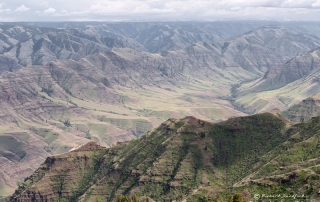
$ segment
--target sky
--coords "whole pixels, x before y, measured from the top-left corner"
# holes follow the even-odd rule
[[[52,0],[48,1],[30,0],[0,0],[0,21],[178,21],[201,20],[211,21],[224,20],[268,20],[291,21],[320,21],[320,0],[103,0]]]

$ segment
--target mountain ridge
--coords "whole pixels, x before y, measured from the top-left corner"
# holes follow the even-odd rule
[[[149,146],[147,147],[154,147],[158,149],[154,151],[156,156],[161,155],[161,154],[166,156],[166,158],[167,158],[170,152],[163,152],[162,150],[166,148],[170,148],[170,150],[180,148],[184,149],[183,148],[190,144],[190,149],[194,147],[190,142],[197,141],[203,142],[198,146],[202,149],[206,146],[201,144],[207,141],[205,141],[207,135],[206,132],[203,131],[204,127],[208,127],[212,125],[208,122],[204,122],[206,121],[199,120],[193,117],[187,117],[185,118],[180,120],[170,119],[161,125],[159,128],[149,132],[147,136],[143,136],[142,139],[127,143],[128,144],[123,143],[120,145],[116,145],[119,147],[123,148],[127,151],[129,151],[129,153],[124,155],[127,156],[128,154],[128,158],[131,158],[133,154],[130,154],[130,150],[137,150],[133,148],[139,148],[139,144],[146,144],[142,142],[147,141]],[[119,157],[119,162],[116,161],[113,169],[115,169],[114,172],[118,172],[117,170],[125,169],[127,167],[124,163],[127,161],[133,161],[128,159],[127,160],[123,159],[120,159],[123,157]],[[173,173],[177,172],[178,173],[172,175],[176,175],[175,180],[170,183],[171,188],[172,187],[181,186],[179,181],[183,180],[180,178],[182,173],[180,175],[179,173],[184,171],[179,169],[176,172],[173,166],[172,168],[173,169]],[[154,177],[155,182],[158,182],[158,172],[162,173],[161,169],[155,168],[163,164],[158,164],[163,161],[161,160],[157,160],[158,163],[154,164],[153,162],[154,167],[155,166],[154,171],[150,171],[150,172],[154,172]],[[238,121],[236,120],[243,118],[235,118],[225,122],[229,123],[227,125],[231,124],[235,128],[234,132],[235,132],[240,129],[235,125]],[[137,168],[131,168],[129,169],[134,169],[131,175],[135,176],[134,172],[135,173],[137,174],[141,172],[145,172],[142,165],[141,169]],[[212,168],[212,165],[208,162],[211,162],[206,160],[202,163],[206,163],[203,166],[207,169]],[[218,159],[217,160],[219,165],[223,165],[224,160],[223,162],[218,155],[217,157],[211,156]],[[141,176],[139,184],[146,180],[147,180],[147,176],[143,177],[144,176]],[[162,141],[155,145],[151,142],[155,141],[158,141],[159,137]],[[194,158],[188,154],[186,154],[190,152],[187,152],[183,158]],[[182,166],[189,161],[187,160],[188,161],[183,160],[181,165]],[[216,125],[218,126],[215,127],[221,127],[218,125],[226,125],[223,122]],[[145,151],[139,149],[135,152],[140,152],[144,153]],[[172,146],[169,145],[172,144],[176,145],[176,144],[180,145],[180,147]],[[274,116],[270,114],[271,115],[266,115],[266,117],[272,117]],[[114,153],[113,149],[111,148],[110,152],[112,152],[110,154]],[[136,154],[134,158],[138,158],[139,154]],[[156,151],[160,149],[161,152],[158,154]],[[245,118],[242,120],[248,120],[251,118]],[[110,157],[103,157],[106,159],[112,158]],[[198,166],[202,167],[200,161]],[[98,187],[94,189],[98,191],[99,191]],[[132,146],[137,144],[135,143],[138,143],[138,145],[133,147]],[[192,169],[192,167],[190,168],[187,167],[183,169],[189,168],[187,169]],[[33,184],[32,189],[36,188]],[[196,151],[200,150],[195,147]],[[148,162],[149,161],[147,157],[146,162]],[[154,197],[154,193],[150,198]],[[279,119],[274,117],[276,120],[280,120]],[[188,144],[184,147],[183,144]],[[113,196],[112,192],[110,196],[111,197]],[[226,130],[230,130],[227,127]],[[99,180],[97,184],[100,184]],[[91,193],[93,194],[93,196],[97,194]],[[50,197],[52,197],[52,194],[50,194]],[[70,153],[77,152],[75,151],[74,151]],[[170,168],[171,167],[167,167],[167,169]],[[190,176],[192,178],[188,179],[190,180],[193,178]],[[251,120],[254,121],[254,118]],[[140,143],[137,142],[143,141]],[[80,151],[82,150],[80,147]],[[70,154],[66,154],[64,155],[68,155]],[[201,158],[197,156],[197,158]],[[202,158],[206,158],[208,157],[204,157]],[[106,161],[108,161],[108,162],[112,159]],[[175,160],[173,159],[173,161],[177,161]],[[220,154],[223,154],[223,150],[222,153]],[[138,170],[143,169],[140,171]],[[168,135],[171,134],[173,135]],[[182,138],[181,140],[179,139]],[[47,200],[49,199],[48,197]]]
[[[320,185],[308,170],[308,163],[304,173],[291,168],[289,160],[283,161],[282,167],[272,167],[272,173],[268,173],[269,168],[267,162],[281,157],[287,153],[293,153],[299,145],[308,144],[314,144],[308,139],[318,137],[313,133],[319,129],[319,116],[305,123],[293,125],[284,118],[268,113],[250,116],[232,118],[226,121],[214,124],[188,116],[182,119],[170,119],[140,138],[129,142],[115,145],[111,148],[89,155],[85,153],[79,153],[84,158],[88,158],[86,169],[87,174],[82,174],[84,181],[75,178],[69,179],[84,168],[68,169],[68,165],[75,165],[78,158],[74,153],[91,150],[96,147],[96,143],[89,143],[79,149],[62,155],[66,158],[61,163],[54,165],[50,170],[45,165],[49,162],[48,158],[45,164],[22,184],[10,200],[15,201],[24,200],[28,201],[41,199],[48,200],[56,199],[74,201],[85,201],[106,200],[110,201],[119,194],[128,194],[147,195],[156,200],[185,200],[200,201],[204,199],[218,199],[223,200],[233,193],[230,188],[245,193],[249,199],[255,194],[267,193],[282,194],[288,194],[294,191],[299,195],[304,194],[306,198],[318,199],[317,190]],[[296,183],[296,187],[288,186],[278,181],[272,182],[273,178],[285,182],[289,175],[295,175],[288,183]],[[247,183],[240,183],[242,179],[246,179],[252,172],[256,176]],[[314,158],[315,152],[304,157],[305,161]],[[312,182],[311,189],[300,189]],[[57,185],[61,182],[63,192],[59,191]],[[238,152],[242,147],[247,149],[245,153]],[[285,156],[296,163],[295,157]],[[73,183],[79,183],[77,187],[69,186]],[[281,159],[275,161],[281,163]],[[279,172],[285,174],[279,176]],[[301,137],[296,136],[301,133]]]
[[[318,44],[318,37],[302,34],[284,27],[264,27],[220,42],[207,40],[201,42],[195,41],[177,49],[170,47],[155,53],[141,51],[146,44],[154,45],[157,34],[147,39],[147,35],[138,37],[148,42],[140,44],[136,50],[125,47],[139,42],[134,39],[125,41],[127,36],[107,30],[112,26],[99,27],[101,34],[93,35],[97,30],[91,26],[78,29],[62,29],[57,33],[51,31],[57,29],[35,28],[30,31],[15,27],[13,34],[18,38],[13,43],[20,43],[21,47],[15,46],[11,51],[15,57],[18,50],[33,50],[36,40],[40,41],[36,52],[51,49],[54,56],[53,60],[43,65],[32,65],[23,67],[13,60],[7,60],[5,68],[12,68],[13,72],[5,72],[0,78],[0,96],[1,136],[2,140],[16,146],[16,151],[0,144],[1,167],[5,167],[7,172],[0,171],[4,177],[0,180],[0,195],[7,194],[16,187],[15,182],[30,174],[47,156],[66,152],[73,147],[93,140],[106,147],[110,147],[115,142],[132,140],[152,129],[171,117],[180,118],[191,115],[207,121],[219,122],[234,116],[243,116],[249,113],[272,109],[275,105],[284,111],[298,100],[317,92],[317,80],[311,73],[303,80],[294,81],[283,88],[287,92],[275,98],[268,90],[248,101],[248,97],[239,96],[246,83],[265,75],[265,71],[273,71],[274,62],[282,63],[295,54],[305,52]],[[197,22],[185,32],[187,23],[177,27],[163,23],[154,27],[141,23],[137,29],[134,35],[145,29],[154,29],[152,33],[174,32],[170,42],[179,44],[184,36],[193,37],[192,33],[197,32]],[[61,52],[69,50],[75,54],[81,53],[85,56],[67,60],[55,60],[56,54],[64,45],[68,47]],[[112,49],[102,42],[103,36],[119,42],[111,45],[122,47]],[[90,48],[87,57],[86,43],[95,44]],[[220,38],[226,38],[225,29],[221,29]],[[199,31],[212,30],[217,29],[210,26]],[[286,52],[288,48],[294,47],[296,51]],[[311,42],[306,45],[300,46],[304,41]],[[20,38],[27,41],[21,45]],[[23,51],[17,55],[27,53]],[[289,95],[292,91],[296,95]],[[43,155],[37,156],[41,151]],[[117,23],[112,28],[117,28]],[[28,165],[29,159],[32,165]]]
[[[267,111],[276,108],[284,111],[296,104],[309,97],[311,97],[318,93],[319,82],[319,69],[320,65],[319,60],[319,48],[316,48],[303,55],[295,57],[289,60],[284,64],[278,67],[272,68],[265,73],[264,77],[236,86],[234,90],[235,103],[242,106],[246,106],[246,111],[250,113]]]

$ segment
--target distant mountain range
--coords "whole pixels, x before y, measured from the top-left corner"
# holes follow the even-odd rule
[[[0,54],[4,54],[7,65],[0,69],[0,73],[4,71],[14,71],[20,67],[16,63],[22,66],[44,64],[59,59],[72,59],[77,60],[91,54],[105,51],[114,47],[119,48],[128,48],[156,53],[172,50],[179,50],[199,42],[211,43],[225,40],[232,37],[239,36],[246,32],[268,25],[277,26],[281,26],[281,23],[273,22],[217,22],[155,23],[87,23],[3,23],[0,26],[1,31],[0,44]],[[303,53],[311,47],[317,47],[314,31],[320,26],[316,24],[309,25],[307,30],[302,28],[304,35],[296,29],[300,26],[306,26],[309,24],[297,24],[294,26],[284,23],[283,26],[289,27],[292,32],[281,30],[276,37],[273,33],[264,33],[265,36],[256,35],[250,42],[237,41],[238,45],[261,43],[272,50],[272,46],[287,45],[276,52],[290,56],[295,56]],[[288,34],[287,38],[283,39],[283,34]],[[244,58],[237,58],[237,60],[247,60]],[[231,53],[233,58],[236,53]],[[247,34],[247,38],[253,37]],[[298,41],[295,45],[293,41]]]
[[[138,43],[125,37],[119,36],[115,34],[110,34],[109,36],[91,35],[76,29],[68,29],[46,28],[30,26],[26,26],[0,25],[1,32],[0,35],[0,53],[6,66],[2,67],[0,74],[4,71],[13,71],[22,66],[33,65],[42,65],[58,59],[69,59],[78,60],[88,55],[109,50],[114,47],[119,47],[123,48],[125,47],[134,48],[140,50],[144,50],[144,48]]]
[[[247,112],[258,112],[271,110],[273,108],[278,108],[284,110],[292,105],[300,102],[305,98],[313,96],[319,92],[319,74],[320,68],[319,53],[319,48],[307,52],[308,53],[292,58],[282,65],[277,67],[272,68],[265,73],[264,77],[258,79],[248,83],[243,84],[242,86],[238,88],[236,102],[246,108]]]
[[[315,34],[320,26],[316,23],[241,22],[118,23],[86,22],[80,23],[63,22],[57,23],[2,23],[0,37],[0,90],[0,143],[0,186],[0,196],[10,195],[17,186],[16,182],[31,174],[48,156],[64,153],[77,146],[93,140],[105,147],[110,147],[116,142],[128,141],[139,137],[169,118],[181,118],[187,116],[193,116],[208,121],[220,122],[235,116],[243,116],[253,113],[270,111],[275,108],[279,108],[287,118],[293,121],[307,120],[318,114],[317,110],[305,112],[307,108],[318,109],[309,100],[302,102],[301,107],[295,107],[299,102],[319,92],[318,79],[320,38]]]

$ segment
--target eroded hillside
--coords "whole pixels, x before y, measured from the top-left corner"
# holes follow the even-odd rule
[[[2,65],[4,73],[0,78],[0,127],[1,131],[0,158],[0,195],[9,195],[25,177],[31,174],[44,160],[47,156],[64,153],[74,147],[93,140],[105,147],[110,147],[114,143],[135,139],[170,118],[181,118],[187,116],[194,116],[207,121],[219,122],[235,116],[240,116],[259,111],[268,111],[277,106],[282,110],[318,91],[317,72],[316,50],[288,61],[292,57],[306,52],[320,44],[318,37],[280,26],[270,26],[259,28],[258,24],[222,24],[189,24],[162,23],[92,24],[80,23],[82,28],[74,29],[72,23],[63,28],[56,28],[47,28],[23,25],[2,25]],[[257,81],[266,80],[273,75],[281,82],[289,79],[285,75],[293,69],[291,78],[296,80],[282,87],[286,90],[276,94],[266,89],[253,95],[250,89]],[[307,65],[299,65],[301,57]],[[310,71],[308,64],[313,61],[313,65]],[[280,69],[285,73],[278,75]],[[151,52],[144,52],[140,50],[147,50]],[[259,78],[265,74],[265,78]]]
[[[320,105],[319,98],[319,94],[317,94],[313,96],[303,100],[299,103],[295,105],[294,105],[287,110],[281,113],[283,114],[283,115],[292,121],[298,122],[302,122],[310,120],[313,117],[319,116],[320,114],[320,108],[319,103]]]
[[[225,197],[225,193],[230,186],[252,172],[260,157],[283,143],[288,137],[284,131],[287,126],[287,121],[271,114],[261,114],[256,116],[234,118],[222,123],[214,124],[191,117],[187,117],[183,119],[170,119],[140,138],[126,143],[118,144],[108,149],[96,150],[97,145],[92,142],[68,153],[54,157],[49,157],[43,165],[30,177],[20,187],[11,199],[12,201],[27,200],[27,201],[45,199],[43,200],[64,199],[70,201],[93,201],[99,199],[111,201],[116,195],[127,194],[147,195],[156,200],[173,199],[182,200],[187,195],[189,199],[203,196],[209,198]],[[85,153],[89,147],[92,153]]]
[[[243,106],[245,112],[250,113],[254,113],[272,110],[274,108],[278,108],[281,110],[285,110],[307,98],[319,93],[319,70],[320,66],[319,57],[319,49],[315,49],[303,55],[295,57],[288,61],[284,64],[276,68],[271,68],[263,77],[253,81],[245,83],[236,87],[234,92],[235,104]]]
[[[174,52],[164,57],[157,54],[143,53],[129,49],[119,49],[89,56],[79,61],[69,60],[65,61],[61,60],[53,62],[43,66],[31,66],[23,68],[14,73],[4,73],[0,79],[0,85],[2,89],[0,96],[1,101],[1,120],[2,136],[13,138],[16,145],[20,145],[25,154],[25,158],[12,158],[7,155],[1,155],[2,179],[1,178],[2,194],[7,194],[16,186],[14,182],[20,180],[34,170],[34,166],[38,166],[45,156],[65,152],[71,148],[90,140],[94,140],[107,147],[118,141],[127,141],[135,138],[161,123],[165,118],[189,115],[195,115],[208,120],[221,120],[234,115],[244,115],[240,112],[236,111],[228,101],[219,99],[220,96],[227,96],[231,83],[230,78],[236,81],[246,79],[249,74],[242,70],[244,76],[236,79],[231,73],[219,74],[220,69],[216,64],[215,58],[204,47],[195,47],[193,55],[189,55],[183,52]],[[203,58],[195,67],[193,64],[192,57]],[[13,152],[3,147],[1,151],[7,153]],[[212,78],[220,81],[214,84]],[[15,134],[24,134],[20,136]]]
[[[234,192],[244,192],[248,200],[255,194],[289,195],[293,193],[306,198],[318,199],[317,191],[320,185],[318,181],[318,170],[319,163],[316,148],[320,123],[318,117],[306,123],[294,125],[280,115],[267,113],[244,117],[233,118],[223,122],[215,124],[191,117],[187,117],[183,119],[170,119],[138,139],[125,143],[115,145],[108,149],[103,148],[92,142],[88,143],[65,154],[49,157],[32,176],[28,177],[10,199],[12,201],[37,201],[41,200],[80,201],[113,200],[116,196],[134,194],[141,196],[146,195],[156,200],[175,200],[200,201],[206,199],[217,199],[224,200]]]

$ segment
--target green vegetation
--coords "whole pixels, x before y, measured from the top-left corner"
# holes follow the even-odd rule
[[[313,98],[307,98],[300,103],[296,105],[294,105],[287,110],[282,113],[282,114],[290,120],[293,121],[298,122],[302,122],[310,120],[312,117],[319,116],[320,114],[320,106],[318,106]]]
[[[103,124],[97,123],[88,123],[89,131],[90,132],[86,132],[86,134],[91,133],[92,133],[101,137],[106,137],[107,133],[107,124],[101,123]]]
[[[66,127],[71,127],[71,124],[69,119],[68,119],[63,122]]]
[[[245,201],[240,193],[238,193],[232,196],[231,195],[228,201],[229,202],[245,202]]]
[[[125,130],[129,130],[133,132],[135,136],[139,137],[140,136],[148,131],[152,129],[152,123],[146,120],[142,119],[123,119],[107,118],[104,116],[100,116],[99,119],[100,121],[109,123],[116,126],[121,129]]]
[[[289,197],[295,194],[304,199],[318,199],[320,164],[320,117],[314,118],[309,121],[290,126],[284,118],[267,113],[244,117],[233,118],[223,122],[215,124],[189,117],[180,120],[170,119],[157,128],[136,140],[116,145],[112,148],[100,150],[90,150],[91,154],[80,152],[81,158],[66,154],[64,167],[55,168],[56,178],[51,179],[58,200],[77,201],[81,195],[85,201],[139,201],[144,196],[148,196],[154,200],[159,201],[185,200],[190,201],[221,201],[240,202],[252,200],[254,195],[262,196],[276,194],[283,196],[289,196],[285,200],[289,201]],[[73,183],[66,181],[70,176],[78,176]],[[70,170],[71,162],[73,166],[78,163],[77,170]],[[61,189],[68,190],[68,194],[62,194]],[[35,183],[32,188],[40,190]]]
[[[212,160],[213,164],[218,167],[226,170],[227,177],[225,182],[232,184],[239,180],[243,177],[251,173],[254,165],[260,161],[260,156],[265,153],[271,151],[274,147],[279,145],[284,142],[288,137],[282,134],[286,124],[278,118],[270,114],[260,114],[247,117],[231,119],[223,123],[214,125],[210,128],[210,132],[209,134],[213,141],[213,144],[216,151]]]
[[[25,150],[23,148],[23,144],[11,136],[0,136],[0,155],[5,157],[10,160],[15,161],[19,161],[23,159],[26,154]]]
[[[130,196],[125,196],[121,195],[117,197],[115,201],[118,202],[140,202],[140,201],[136,195]]]
[[[47,83],[49,84],[46,84],[42,87],[41,92],[45,92],[48,96],[51,96],[53,93],[54,92],[53,85],[52,83]]]
[[[103,77],[101,80],[101,81],[105,86],[110,88],[111,86],[111,84],[107,78]]]
[[[75,201],[85,192],[83,191],[89,189],[92,182],[94,183],[97,182],[100,172],[100,167],[102,164],[104,159],[103,158],[106,152],[107,151],[103,150],[101,151],[94,151],[91,157],[92,159],[92,165],[85,167],[85,170],[84,175],[82,175],[77,185],[78,186],[73,187],[72,195],[68,197],[68,199],[70,202]]]
[[[287,194],[288,195],[293,193],[302,195],[306,198],[315,197],[317,196],[315,190],[320,189],[319,179],[319,175],[316,173],[320,163],[319,154],[320,150],[319,146],[320,136],[320,117],[317,117],[305,123],[300,123],[295,125],[289,130],[286,133],[292,136],[284,143],[262,157],[264,160],[270,159],[270,161],[266,162],[252,177],[251,185],[249,187],[259,193]],[[267,187],[259,186],[262,183]]]
[[[29,129],[31,130],[31,131],[40,136],[43,137],[45,142],[49,145],[51,145],[58,139],[59,135],[59,134],[55,132],[51,129],[43,128],[35,128],[33,127]]]

